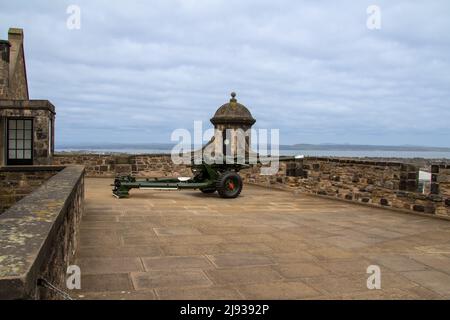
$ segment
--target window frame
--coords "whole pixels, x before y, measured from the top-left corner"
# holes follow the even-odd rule
[[[26,117],[7,117],[6,120],[6,149],[5,147],[6,152],[5,157],[6,155],[6,165],[33,165],[34,157],[34,118]],[[29,120],[31,123],[31,144],[30,149],[31,155],[30,159],[9,159],[9,151],[12,149],[17,150],[17,148],[10,148],[9,144],[10,138],[10,120]],[[25,141],[29,139],[24,138],[19,140]],[[17,135],[13,140],[17,141]],[[22,148],[23,152],[24,151],[29,149]],[[17,132],[17,128],[13,129]],[[23,131],[25,135],[25,127]]]

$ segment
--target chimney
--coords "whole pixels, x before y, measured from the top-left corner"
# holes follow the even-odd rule
[[[8,96],[9,84],[9,69],[10,53],[10,49],[11,45],[10,45],[9,41],[4,40],[0,40],[0,99],[9,97]]]
[[[11,81],[9,84],[9,89],[8,91],[9,99],[18,100],[29,100],[27,79],[26,70],[26,66],[23,41],[24,43],[24,34],[22,29],[18,28],[10,28],[8,32],[8,40],[11,46],[10,49],[9,74]]]
[[[8,33],[8,40],[11,46],[10,51],[10,58],[11,56],[10,65],[10,75],[14,75],[14,70],[12,69],[16,66],[16,62],[19,55],[19,53],[22,48],[24,36],[23,34],[23,30],[19,28],[9,28]]]

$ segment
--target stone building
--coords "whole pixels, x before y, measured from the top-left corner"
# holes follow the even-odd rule
[[[30,100],[29,96],[24,49],[24,37],[22,29],[10,28],[8,34],[8,40],[0,40],[0,166],[21,165],[42,165],[51,164],[54,150],[54,134],[55,108],[48,100]]]
[[[248,108],[242,104],[237,102],[236,93],[232,92],[230,101],[218,108],[214,115],[210,120],[214,127],[214,135],[210,141],[203,147],[203,153],[205,158],[214,158],[216,161],[223,158],[224,155],[237,161],[248,162],[249,155],[257,155],[251,149],[251,137],[250,130],[252,126],[256,121],[252,116]]]

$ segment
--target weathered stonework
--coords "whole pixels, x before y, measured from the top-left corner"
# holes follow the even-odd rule
[[[6,137],[2,136],[6,129],[6,122],[8,118],[33,118],[33,165],[48,165],[52,163],[52,157],[54,150],[54,136],[55,108],[48,100],[0,100],[0,166],[6,165],[6,160],[4,157],[6,146]]]
[[[0,98],[4,98],[8,96],[9,86],[9,67],[10,53],[10,49],[11,45],[10,45],[9,41],[4,40],[0,40]]]
[[[445,214],[450,215],[450,165],[446,164],[435,164],[437,165],[432,165],[431,170],[432,174],[431,179],[431,193],[442,197],[442,200],[437,207],[437,212],[441,214]]]
[[[448,197],[448,181],[450,174],[447,167],[443,167],[439,180],[443,185],[443,194],[426,194],[418,192],[418,166],[398,162],[374,161],[334,158],[309,157],[295,160],[291,158],[280,159],[280,163],[278,173],[271,175],[260,175],[261,164],[252,166],[240,172],[245,182],[273,188],[280,188],[299,192],[331,197],[366,204],[407,210],[420,213],[450,216],[450,209]],[[138,177],[181,176],[191,176],[191,171],[188,165],[174,165],[169,154],[132,155],[64,154],[55,154],[53,163],[58,165],[79,164],[85,164],[88,177],[112,177],[116,175],[131,174]]]
[[[3,44],[0,43],[0,52],[3,53],[0,57],[0,99],[27,100],[29,99],[27,78],[26,73],[26,67],[23,43],[24,38],[22,29],[14,28],[10,28],[8,34],[8,41],[2,40]]]
[[[64,288],[65,280],[65,273],[68,265],[73,262],[73,258],[76,251],[80,223],[83,212],[84,186],[84,168],[80,166],[69,166],[56,174],[36,190],[19,201],[0,216],[0,299],[46,299],[59,298],[54,293],[38,286],[38,279],[45,279],[57,287]]]
[[[210,120],[214,127],[214,135],[208,143],[202,148],[204,157],[208,159],[215,159],[220,162],[226,156],[232,158],[240,158],[240,161],[244,161],[249,158],[251,154],[256,155],[251,149],[251,138],[250,129],[256,121],[251,114],[247,107],[242,104],[237,102],[236,93],[232,92],[230,101],[224,104],[218,108],[214,115]]]
[[[10,28],[8,34],[8,41],[0,39],[0,166],[11,165],[34,165],[51,164],[54,144],[54,130],[55,108],[48,100],[29,100],[27,76],[23,42],[24,38],[22,29]],[[31,128],[27,128],[25,124],[29,124],[32,119],[32,137],[28,134]],[[7,128],[9,123],[12,128]],[[16,123],[18,127],[14,128]]]
[[[26,166],[22,167],[18,165],[13,167],[6,167],[0,168],[0,214],[5,211],[15,203],[35,190],[47,180],[58,172],[64,167],[56,166],[30,167]]]
[[[425,194],[417,192],[418,166],[392,162],[366,161],[360,160],[309,157],[302,159],[294,160],[289,158],[280,161],[278,173],[274,175],[260,175],[261,164],[242,171],[241,175],[246,182],[269,187],[293,190],[300,192],[332,197],[365,204],[402,209],[422,213],[450,216],[450,210],[445,205],[445,194]],[[446,170],[441,180],[448,180],[449,174]]]
[[[191,176],[191,169],[186,165],[175,165],[172,161],[170,155],[166,154],[132,155],[110,155],[88,154],[71,154],[67,155],[61,154],[55,154],[52,161],[56,165],[81,164],[86,167],[86,175],[89,177],[114,177],[117,175],[124,175],[131,174],[140,177],[178,176]]]

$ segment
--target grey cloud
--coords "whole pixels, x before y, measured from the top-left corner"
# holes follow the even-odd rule
[[[5,36],[8,27],[17,26],[25,29],[27,62],[31,97],[50,99],[57,107],[57,143],[90,142],[104,142],[113,139],[117,142],[168,142],[172,131],[177,128],[192,129],[194,120],[205,120],[205,126],[217,107],[226,102],[230,91],[237,91],[239,100],[248,106],[257,120],[256,128],[280,128],[282,143],[348,142],[374,144],[420,144],[449,146],[450,86],[450,22],[447,17],[450,7],[449,1],[377,1],[382,10],[382,30],[372,32],[366,28],[366,8],[372,1],[191,1],[19,1],[1,1],[0,28]],[[77,3],[83,12],[81,30],[69,31],[65,26],[67,5]]]

